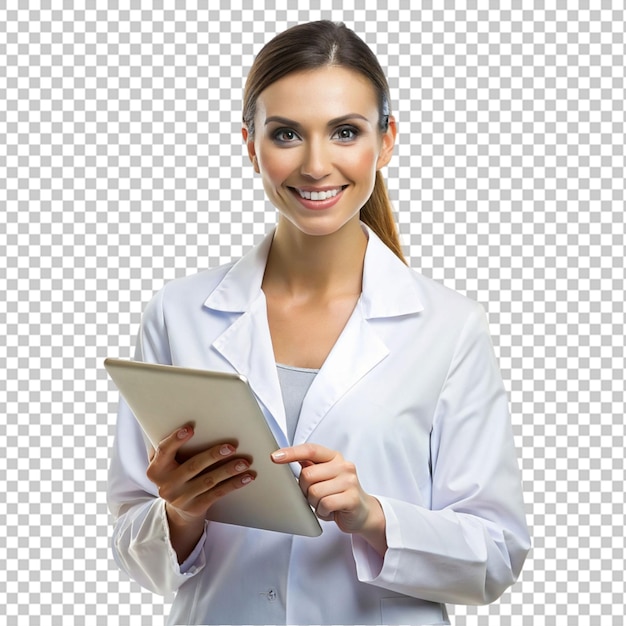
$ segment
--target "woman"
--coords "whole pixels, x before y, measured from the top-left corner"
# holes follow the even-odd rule
[[[396,136],[387,82],[374,55],[350,29],[327,21],[296,26],[273,39],[258,55],[249,75],[244,96],[243,137],[251,162],[278,214],[277,228],[255,249],[236,263],[167,284],[146,307],[136,358],[148,361],[240,373],[247,377],[282,448],[272,458],[277,463],[300,463],[300,486],[323,524],[322,537],[305,538],[205,521],[206,512],[217,499],[254,481],[254,468],[229,445],[219,445],[180,464],[175,452],[194,435],[189,426],[173,433],[149,454],[134,416],[122,403],[110,475],[109,505],[116,518],[114,553],[118,564],[136,581],[157,593],[177,592],[169,623],[254,624],[448,624],[445,603],[489,603],[516,580],[529,547],[507,402],[482,310],[476,304],[408,269],[403,258],[380,170],[390,161]]]

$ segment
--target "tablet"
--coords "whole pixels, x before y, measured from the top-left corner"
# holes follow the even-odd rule
[[[322,530],[318,520],[305,498],[289,465],[277,465],[271,461],[270,454],[279,448],[247,381],[242,375],[108,358],[103,364],[136,417],[147,437],[154,447],[176,429],[190,423],[194,425],[194,436],[180,450],[188,457],[213,445],[226,441],[238,444],[237,455],[252,459],[251,469],[256,472],[255,480],[243,488],[230,493],[211,506],[206,518],[214,521],[312,537],[320,535]]]

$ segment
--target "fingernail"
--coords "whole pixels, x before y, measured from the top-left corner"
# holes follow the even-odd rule
[[[242,471],[246,469],[247,469],[248,465],[246,462],[242,461],[241,461],[235,465],[235,470],[238,471]]]
[[[244,484],[249,484],[253,479],[251,475],[246,475],[241,478],[241,483]]]
[[[221,456],[227,456],[231,454],[234,450],[233,446],[227,445],[223,445],[220,449],[219,451]]]
[[[281,460],[286,457],[286,453],[281,451],[277,451],[271,454],[272,459],[276,461]]]
[[[189,432],[189,431],[188,427],[184,427],[180,429],[177,434],[178,439],[182,439],[186,438]]]

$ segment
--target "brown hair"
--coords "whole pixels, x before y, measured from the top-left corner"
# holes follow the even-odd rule
[[[263,47],[257,56],[248,75],[244,92],[243,119],[250,137],[254,136],[254,121],[257,99],[261,92],[275,82],[293,72],[310,70],[331,65],[340,66],[356,71],[367,78],[375,89],[378,99],[380,132],[386,132],[389,126],[390,106],[389,86],[381,67],[372,51],[355,33],[343,24],[325,20],[297,25],[279,34]],[[360,217],[402,261],[406,263],[401,247],[390,201],[382,174],[377,170],[374,189],[370,197],[361,209]]]

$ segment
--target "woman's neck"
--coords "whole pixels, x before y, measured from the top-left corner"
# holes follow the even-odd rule
[[[363,261],[367,244],[367,238],[357,218],[352,220],[337,231],[329,235],[317,236],[306,235],[285,219],[281,219],[276,230],[269,255],[263,282],[263,289],[278,290],[286,295],[310,297],[315,294],[321,296],[347,292],[360,293],[362,280]]]

